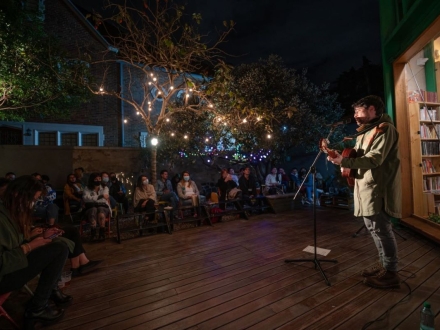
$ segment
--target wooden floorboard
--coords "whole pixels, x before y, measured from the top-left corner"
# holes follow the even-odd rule
[[[236,220],[177,231],[172,234],[160,233],[124,240],[119,244],[111,240],[96,244],[84,244],[90,259],[104,259],[102,265],[96,272],[74,279],[66,291],[74,297],[74,303],[66,311],[65,317],[57,324],[45,329],[233,329],[361,329],[369,322],[373,322],[367,329],[417,329],[421,306],[426,299],[430,301],[436,314],[440,309],[440,247],[405,228],[396,229],[408,240],[397,237],[399,249],[399,274],[404,282],[399,290],[379,290],[365,286],[360,275],[361,270],[374,264],[377,259],[376,248],[369,234],[364,229],[356,239],[351,236],[362,226],[362,221],[353,217],[351,211],[323,207],[317,209],[318,247],[332,250],[327,257],[318,256],[320,260],[335,259],[337,263],[320,262],[321,266],[332,286],[327,286],[320,272],[315,269],[313,262],[284,263],[285,259],[313,259],[313,255],[302,251],[306,246],[313,245],[313,210],[308,206],[287,213],[255,215],[248,220]],[[29,295],[17,291],[3,306],[19,322]],[[0,329],[11,329],[5,319],[0,319]]]

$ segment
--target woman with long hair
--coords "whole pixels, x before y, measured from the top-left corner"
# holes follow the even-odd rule
[[[196,184],[194,181],[190,180],[190,175],[188,171],[182,171],[181,181],[177,184],[177,191],[179,199],[181,200],[183,205],[190,205],[194,206],[194,212],[193,216],[196,217],[198,216],[197,211],[199,204],[205,202],[205,196],[200,196],[200,194]]]
[[[63,201],[64,199],[64,209],[65,215],[70,215],[71,210],[80,211],[82,207],[82,198],[83,190],[81,184],[76,182],[76,176],[72,173],[67,176],[66,181],[64,188]]]
[[[73,242],[54,238],[62,233],[58,228],[50,228],[41,233],[41,228],[32,229],[32,221],[33,205],[46,189],[42,183],[30,176],[22,176],[9,183],[4,195],[0,204],[0,295],[19,289],[40,273],[40,278],[36,289],[26,309],[24,317],[24,329],[32,329],[36,322],[48,324],[58,321],[64,314],[64,309],[53,309],[48,306],[48,299],[53,300],[57,306],[68,306],[73,298],[64,294],[59,289],[57,284],[69,253],[68,244],[73,247]]]
[[[155,205],[157,202],[157,198],[154,186],[150,184],[147,175],[140,175],[137,180],[135,191],[134,193],[133,204],[135,212],[146,212],[148,215],[148,220],[153,221],[155,217]]]
[[[101,184],[101,175],[98,173],[92,173],[89,177],[87,186],[84,188],[83,199],[86,209],[86,216],[91,226],[91,235],[90,239],[91,241],[95,240],[97,223],[99,225],[99,236],[98,240],[103,241],[105,240],[105,224],[106,220],[111,214],[109,199],[109,191],[108,187],[103,187]]]

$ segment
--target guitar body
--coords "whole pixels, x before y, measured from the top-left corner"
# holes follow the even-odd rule
[[[342,176],[346,178],[349,186],[354,186],[355,182],[356,169],[353,169],[341,167],[341,170]],[[328,154],[331,158],[335,158],[337,155],[335,151],[327,148],[328,142],[326,139],[321,139],[319,144],[321,150]],[[345,148],[341,154],[342,158],[355,158],[357,157],[357,153],[355,149],[349,148]]]
[[[355,182],[356,169],[353,169],[341,167],[341,170],[342,176],[346,178],[349,185],[350,186],[354,186]],[[357,154],[356,150],[351,148],[345,148],[341,154],[343,158],[356,158]]]

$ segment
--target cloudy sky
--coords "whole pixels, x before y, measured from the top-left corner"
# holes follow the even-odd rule
[[[309,76],[316,82],[333,81],[344,71],[361,66],[363,55],[374,63],[380,63],[379,9],[378,0],[190,0],[186,0],[187,13],[197,12],[202,14],[203,20],[202,32],[207,31],[212,34],[216,34],[216,29],[221,29],[223,20],[235,20],[235,30],[228,38],[228,43],[222,46],[226,51],[235,57],[227,59],[232,64],[249,63],[273,54],[279,54],[288,66],[299,69],[306,67],[309,71]],[[93,8],[97,12],[102,5],[102,0],[72,0],[87,9]],[[176,0],[182,4],[185,0]],[[132,0],[142,3],[142,0]]]

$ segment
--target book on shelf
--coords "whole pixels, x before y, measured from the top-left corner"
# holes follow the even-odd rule
[[[420,109],[420,120],[425,121],[433,121],[438,120],[437,117],[437,110],[431,108],[429,109],[425,106]]]
[[[423,141],[421,142],[422,148],[422,156],[436,155],[440,155],[440,142],[436,141]]]
[[[436,173],[436,170],[430,159],[423,159],[422,161],[422,165],[423,173]]]
[[[420,126],[420,135],[422,139],[438,139],[440,135],[440,124],[428,125],[424,123],[423,122]]]
[[[437,92],[433,92],[421,90],[413,90],[411,91],[407,91],[407,99],[409,103],[422,102],[433,103],[437,103],[438,99]]]

